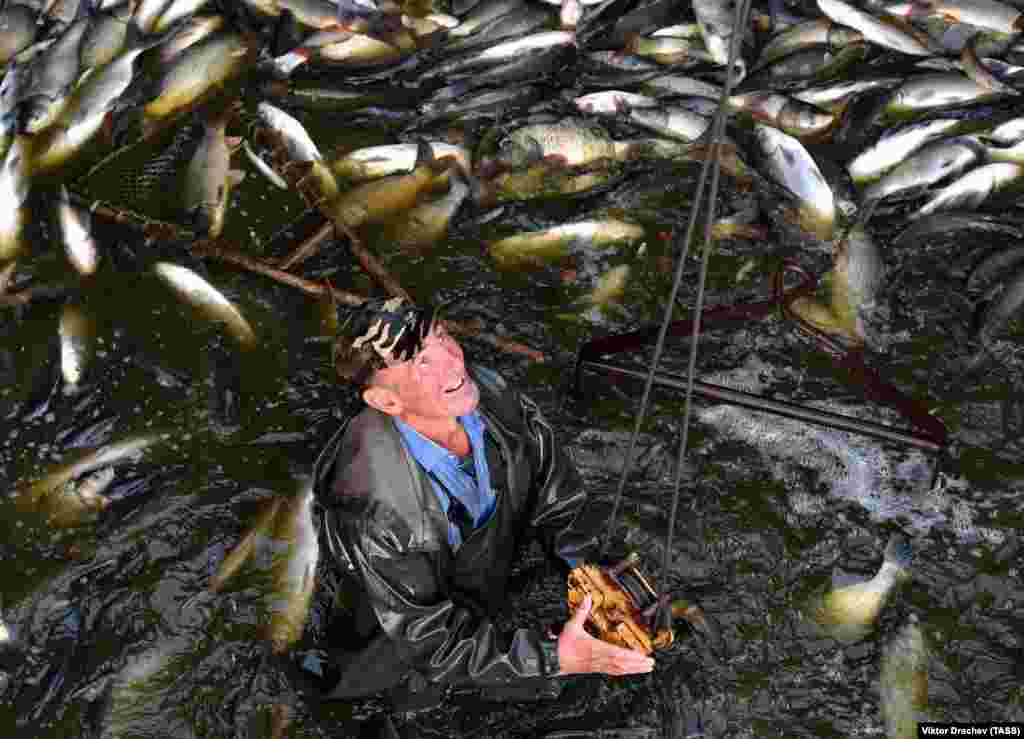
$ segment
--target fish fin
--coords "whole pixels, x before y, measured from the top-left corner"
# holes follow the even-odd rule
[[[884,555],[884,561],[889,562],[903,569],[908,569],[912,563],[913,557],[913,551],[912,546],[908,538],[904,535],[899,533],[894,533],[889,540]]]

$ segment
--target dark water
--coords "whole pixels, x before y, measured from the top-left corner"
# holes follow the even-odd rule
[[[970,245],[954,241],[886,248],[899,219],[874,228],[892,276],[885,294],[885,351],[871,360],[887,379],[926,403],[949,427],[956,451],[938,490],[929,490],[933,460],[905,448],[697,401],[668,587],[698,600],[721,629],[722,644],[682,634],[648,678],[577,678],[556,703],[493,704],[455,700],[414,720],[418,736],[528,737],[573,730],[604,736],[678,736],[699,717],[709,737],[884,737],[878,685],[882,647],[911,612],[920,617],[929,647],[929,715],[947,720],[1024,720],[1024,600],[1018,530],[1024,525],[1020,335],[999,342],[1000,360],[975,379],[964,380],[950,368],[963,351],[972,306],[960,288]],[[81,449],[159,429],[170,438],[117,470],[111,505],[94,523],[60,531],[7,496],[0,500],[3,617],[24,648],[0,673],[0,723],[6,737],[270,737],[273,704],[290,706],[293,737],[350,736],[381,707],[376,700],[321,705],[297,694],[266,653],[265,561],[247,564],[218,595],[207,592],[210,579],[253,521],[263,500],[292,493],[318,450],[351,407],[351,395],[333,381],[314,302],[287,287],[210,263],[205,274],[241,308],[259,336],[258,348],[245,354],[164,288],[136,257],[150,253],[201,269],[182,246],[145,244],[130,232],[109,228],[103,238],[136,259],[109,255],[94,283],[81,285],[80,301],[97,325],[97,351],[79,395],[62,394],[56,346],[59,304],[41,302],[4,315],[0,406],[0,486],[10,492]],[[582,340],[659,319],[670,280],[659,258],[671,253],[660,233],[685,213],[696,167],[636,172],[609,194],[544,205],[512,206],[486,225],[472,206],[462,210],[449,238],[425,254],[402,254],[382,238],[370,243],[406,288],[417,297],[454,301],[455,316],[484,318],[492,329],[549,354],[541,365],[466,339],[469,357],[494,365],[537,400],[577,455],[592,495],[610,501],[640,394],[618,395],[592,376],[583,404],[567,400],[567,371]],[[602,266],[631,266],[625,299],[601,313],[580,301],[592,284],[567,282],[558,268],[513,275],[495,271],[479,242],[502,229],[582,217],[604,207],[626,207],[649,228],[646,249],[614,251]],[[785,322],[775,317],[701,338],[700,378],[898,425],[903,422],[835,380],[827,359]],[[658,391],[645,428],[645,456],[627,488],[620,539],[645,554],[652,570],[661,562],[683,406],[680,396]],[[874,629],[855,641],[834,640],[807,617],[807,608],[828,587],[834,569],[868,578],[878,569],[887,537],[899,529],[911,535],[916,555],[911,580],[898,587]],[[303,213],[297,198],[276,196],[251,172],[232,204],[229,234],[259,254],[279,255],[304,234],[284,228]],[[734,280],[744,262],[774,253],[773,242],[721,242],[712,258],[707,302],[721,304],[767,297],[766,273]],[[564,621],[564,584],[527,554],[508,614],[508,627]],[[373,290],[342,247],[334,243],[299,271],[358,292]],[[315,651],[331,603],[320,593],[295,655]],[[60,274],[60,252],[38,249],[38,274]],[[684,281],[682,304],[693,303],[698,262],[691,256]],[[224,386],[236,380],[237,416],[224,423]],[[685,367],[685,342],[672,345],[664,366],[681,373]],[[366,144],[367,134],[333,127],[338,144]],[[729,190],[723,211],[743,199]],[[819,269],[821,254],[803,255]]]

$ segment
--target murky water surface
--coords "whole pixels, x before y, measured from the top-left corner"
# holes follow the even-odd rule
[[[419,736],[527,737],[572,730],[595,736],[678,736],[697,719],[713,737],[883,737],[879,682],[882,647],[911,612],[919,616],[929,648],[928,715],[947,720],[1024,720],[1024,597],[1018,531],[1024,526],[1020,336],[1000,342],[1000,362],[968,382],[949,369],[960,355],[970,312],[961,287],[968,244],[938,242],[888,250],[898,217],[873,228],[893,277],[886,289],[886,352],[870,360],[888,380],[927,404],[949,427],[956,451],[935,489],[930,487],[935,460],[913,450],[697,399],[694,410],[668,587],[696,599],[721,630],[721,643],[683,632],[648,678],[574,680],[555,704],[453,702],[414,719]],[[260,338],[256,349],[244,353],[124,254],[157,252],[166,259],[197,267],[183,247],[147,245],[129,231],[104,226],[110,256],[93,283],[83,284],[80,301],[95,323],[97,350],[78,395],[65,395],[59,383],[58,304],[42,302],[3,315],[0,405],[0,488],[9,493],[86,449],[146,432],[165,432],[163,439],[116,469],[109,505],[94,521],[63,530],[9,496],[0,499],[1,615],[25,649],[0,671],[0,725],[5,736],[270,737],[278,702],[290,706],[291,736],[355,736],[380,702],[318,704],[294,693],[265,648],[267,573],[273,556],[263,549],[217,594],[208,591],[209,582],[270,497],[290,494],[352,405],[352,395],[333,381],[314,302],[288,287],[211,263],[204,273],[240,307]],[[453,302],[454,316],[483,318],[491,328],[548,354],[542,365],[467,339],[469,358],[495,366],[537,400],[576,454],[592,495],[610,501],[639,404],[639,388],[616,390],[587,374],[585,403],[570,402],[566,378],[581,341],[659,319],[669,288],[669,245],[660,235],[685,215],[697,168],[638,168],[613,190],[588,198],[509,207],[495,219],[470,206],[461,211],[448,238],[428,252],[411,254],[392,247],[384,230],[371,245],[412,295]],[[699,378],[896,426],[905,422],[837,382],[824,355],[786,323],[775,317],[701,337]],[[480,241],[522,226],[554,223],[609,207],[625,209],[649,230],[645,248],[613,251],[601,266],[631,265],[624,302],[601,312],[583,306],[588,266],[577,265],[575,282],[557,267],[522,274],[497,272]],[[680,395],[656,390],[616,535],[659,569],[684,406]],[[910,580],[898,585],[875,626],[854,640],[836,640],[808,616],[836,573],[870,578],[879,567],[888,537],[900,529],[911,537],[915,554]],[[275,195],[253,173],[234,196],[228,234],[259,254],[282,255],[305,234],[297,198]],[[775,253],[773,242],[725,241],[712,255],[707,302],[719,304],[767,298],[767,274],[734,279],[746,259]],[[564,583],[525,555],[520,590],[510,595],[508,626],[564,621]],[[301,268],[301,274],[366,294],[374,289],[338,243]],[[318,592],[307,629],[292,653],[311,653],[323,637],[329,598]],[[308,121],[314,134],[350,147],[392,138]],[[662,367],[683,376],[686,342],[672,342]],[[681,303],[693,305],[698,262],[690,255]],[[39,249],[40,273],[60,274],[61,253]],[[237,420],[223,424],[223,403],[236,401]],[[821,254],[796,255],[817,270]],[[726,188],[722,209],[743,196]]]

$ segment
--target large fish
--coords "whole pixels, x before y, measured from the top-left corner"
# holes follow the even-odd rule
[[[611,218],[580,221],[563,224],[545,229],[513,235],[491,242],[488,247],[492,259],[502,268],[513,268],[560,260],[578,250],[607,247],[617,244],[629,243],[641,240],[645,232],[642,226]]]
[[[185,209],[192,217],[198,231],[214,238],[220,235],[224,225],[231,188],[242,180],[244,173],[230,168],[231,152],[240,145],[240,139],[226,137],[226,128],[229,116],[221,113],[205,123],[205,132],[189,164],[186,176],[185,199]]]
[[[885,646],[883,651],[880,680],[882,714],[885,724],[887,739],[915,739],[919,736],[918,723],[928,718],[924,715],[928,702],[928,650],[922,630],[914,615]]]
[[[936,51],[910,28],[901,29],[840,0],[818,0],[819,7],[823,13],[836,23],[852,28],[860,32],[865,39],[880,46],[914,56],[932,56]]]
[[[11,145],[0,168],[0,265],[14,259],[21,253],[25,246],[22,232],[27,218],[25,203],[29,190],[28,158],[24,150],[23,137],[17,137]]]
[[[779,130],[763,124],[755,124],[755,136],[764,171],[774,182],[788,190],[795,198],[795,214],[800,227],[822,240],[829,240],[833,236],[836,219],[836,206],[833,192],[814,159],[798,140]]]
[[[421,141],[416,167],[410,173],[391,175],[361,184],[339,196],[334,204],[330,206],[331,217],[348,228],[357,228],[366,224],[383,222],[413,207],[422,195],[448,166],[448,160],[435,160],[429,145]]]
[[[243,348],[252,348],[256,342],[256,337],[252,328],[237,308],[218,290],[206,280],[190,269],[179,265],[167,262],[158,262],[153,268],[156,275],[170,287],[178,296],[191,305],[210,320],[224,324],[228,333],[234,337]]]
[[[166,440],[170,435],[164,431],[129,437],[118,442],[100,446],[86,452],[74,461],[61,464],[36,481],[21,487],[18,492],[19,504],[33,506],[45,495],[69,482],[100,468],[111,466],[129,460],[137,460],[143,452],[158,442]]]
[[[252,51],[248,42],[238,33],[225,32],[212,35],[189,47],[171,62],[162,75],[156,97],[144,106],[145,115],[152,119],[166,117],[187,107],[211,90],[227,81],[241,70]]]
[[[471,185],[460,166],[452,166],[447,171],[449,186],[447,193],[440,197],[417,205],[396,223],[390,231],[390,238],[403,249],[419,253],[431,247],[445,237],[452,219],[471,191]]]
[[[313,593],[316,586],[316,571],[319,558],[319,544],[317,531],[312,519],[313,493],[311,484],[305,483],[297,495],[288,500],[277,513],[273,530],[274,556],[271,568],[273,592],[270,604],[271,614],[268,633],[274,653],[282,653],[301,637],[308,616]]]
[[[866,581],[834,588],[826,594],[815,614],[817,621],[839,636],[858,635],[873,625],[896,584],[908,577],[912,559],[912,548],[906,537],[900,534],[894,534],[887,544],[882,565],[874,577]]]
[[[57,207],[58,220],[62,241],[68,260],[81,275],[89,276],[95,273],[100,259],[100,252],[91,231],[91,214],[85,213],[71,204],[67,189],[62,186]]]

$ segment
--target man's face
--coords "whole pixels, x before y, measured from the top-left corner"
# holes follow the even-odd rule
[[[413,423],[418,419],[431,420],[467,415],[475,410],[479,401],[479,389],[466,372],[462,349],[440,322],[436,322],[432,331],[423,341],[421,350],[410,360],[377,371],[372,385],[385,388],[398,400],[397,415]]]

